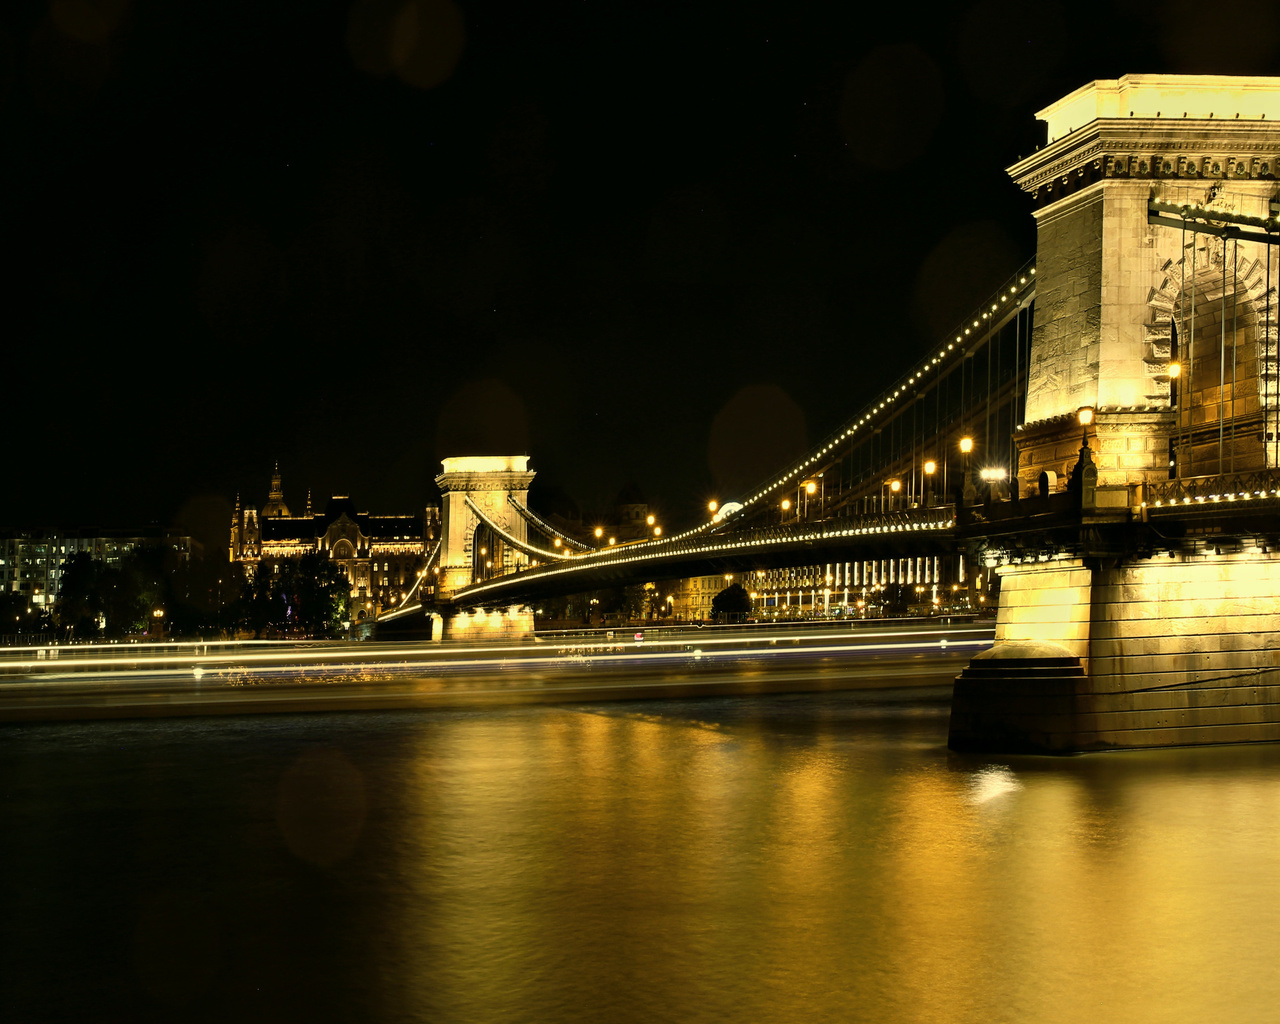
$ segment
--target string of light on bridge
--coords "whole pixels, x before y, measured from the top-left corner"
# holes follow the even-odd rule
[[[949,359],[964,352],[965,338],[972,337],[975,330],[981,332],[983,321],[991,320],[1008,302],[1035,282],[1036,268],[1028,264],[1010,279],[996,294],[990,307],[977,311],[956,330],[954,341],[950,341],[934,355],[922,361],[877,402],[873,400],[858,419],[852,421],[786,472],[775,482],[742,501],[738,513],[805,476],[818,462],[844,441],[853,439],[859,430],[869,427],[880,413],[890,411],[893,404],[907,389],[923,380],[926,374],[940,372]],[[718,521],[708,522],[668,538],[672,543],[722,525],[723,518]]]
[[[612,565],[654,560],[676,554],[705,555],[767,545],[774,545],[807,540],[826,540],[844,537],[943,531],[955,526],[954,516],[948,511],[943,515],[937,515],[942,510],[932,510],[933,520],[925,514],[916,519],[841,529],[817,528],[759,537],[748,536],[740,539],[671,546],[674,542],[653,541],[628,549],[609,549],[573,558],[570,565],[564,562],[531,570],[540,578],[579,571],[589,566]],[[528,572],[501,577],[465,588],[462,592],[469,600],[489,590],[500,590],[528,577]]]

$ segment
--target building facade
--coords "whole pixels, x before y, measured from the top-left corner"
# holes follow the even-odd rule
[[[181,562],[189,562],[195,546],[192,538],[177,531],[157,527],[148,529],[110,530],[99,528],[66,529],[56,528],[22,529],[0,532],[0,593],[21,595],[31,611],[50,610],[58,597],[64,564],[77,553],[88,553],[92,558],[114,565],[131,552],[140,548],[161,546],[172,549]]]
[[[440,534],[440,512],[437,506],[427,506],[421,515],[375,515],[360,511],[349,496],[332,496],[322,511],[313,513],[309,496],[304,514],[293,516],[284,499],[281,476],[276,466],[268,497],[261,509],[242,505],[237,496],[231,525],[229,554],[231,562],[241,564],[250,578],[257,572],[278,573],[283,560],[321,552],[336,564],[349,581],[353,620],[362,621],[396,606],[414,584]]]

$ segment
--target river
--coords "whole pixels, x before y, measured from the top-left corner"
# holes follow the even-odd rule
[[[955,755],[946,750],[947,692],[944,688],[499,707],[0,725],[0,886],[0,1020],[9,1021],[813,1022],[1245,1021],[1274,1019],[1280,996],[1280,746],[1249,746],[1119,753],[1060,759]]]

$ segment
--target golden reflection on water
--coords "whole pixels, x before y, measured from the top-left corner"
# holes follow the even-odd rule
[[[1268,1019],[1280,993],[1274,962],[1280,889],[1280,750],[1273,747],[1119,754],[1075,759],[985,759],[947,754],[944,717],[870,726],[837,716],[800,721],[717,720],[690,704],[664,704],[666,715],[622,706],[464,716],[421,731],[395,801],[394,887],[376,943],[396,987],[386,993],[396,1012],[447,1020],[916,1021],[1188,1021]]]

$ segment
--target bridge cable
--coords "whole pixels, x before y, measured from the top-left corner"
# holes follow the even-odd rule
[[[492,521],[484,511],[471,499],[470,495],[464,495],[465,504],[478,518],[503,539],[512,546],[526,554],[531,554],[555,560],[565,560],[571,557],[567,552],[563,554],[553,551],[538,548],[525,541],[521,541],[502,527]]]
[[[1192,407],[1196,397],[1196,228],[1192,228],[1192,334],[1187,360],[1189,367],[1187,378],[1187,476],[1196,476],[1196,415]]]
[[[1236,301],[1235,290],[1239,285],[1240,239],[1232,238],[1231,243],[1231,449],[1230,464],[1231,472],[1235,472],[1235,349],[1239,339],[1236,335],[1239,325],[1238,314],[1240,305]]]
[[[1228,239],[1222,238],[1223,252],[1220,299],[1220,376],[1219,385],[1218,476],[1222,475],[1224,471],[1225,405],[1225,328],[1226,324],[1225,307],[1226,284],[1225,275],[1225,258]]]
[[[400,612],[405,610],[413,596],[419,589],[440,552],[442,539],[437,541],[431,553],[427,558],[423,568],[412,587],[405,595],[400,604],[394,611]],[[418,603],[421,604],[421,598]]]
[[[1186,344],[1185,314],[1186,298],[1186,218],[1182,222],[1182,232],[1180,268],[1181,277],[1178,306],[1178,317],[1179,323],[1177,341]],[[1181,394],[1171,395],[1176,401],[1175,413],[1176,437],[1177,446],[1181,444],[1182,436]],[[1186,475],[1186,469],[1178,462],[1175,466],[1175,472],[1180,477]],[[1176,354],[1171,345],[1171,360]],[[1188,372],[1190,371],[1190,358],[1187,358]],[[1179,455],[1175,445],[1175,461]],[[1177,387],[1177,377],[1172,386]],[[1188,398],[1190,394],[1188,381]]]
[[[507,501],[529,524],[555,538],[559,538],[566,544],[583,551],[591,551],[596,549],[562,533],[518,501],[512,495],[508,494]]]

